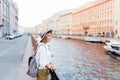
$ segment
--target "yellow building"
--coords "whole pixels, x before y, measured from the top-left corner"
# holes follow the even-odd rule
[[[43,21],[42,25],[45,29],[49,28],[53,29],[53,33],[56,34],[63,34],[80,35],[87,35],[96,36],[111,37],[115,37],[116,35],[120,37],[120,5],[120,0],[95,0],[90,2],[89,2],[81,6],[73,11],[74,10],[66,10],[60,11],[51,16],[50,18],[44,21]]]
[[[87,3],[86,4],[82,6],[78,9],[73,12],[73,26],[72,28],[73,34],[77,34],[78,35],[82,34],[89,35],[104,36],[109,37],[113,37],[115,31],[114,28],[114,24],[113,19],[114,21],[113,6],[113,0],[97,0]]]
[[[42,24],[39,24],[33,27],[35,32],[33,33],[39,34],[43,29],[42,28]]]
[[[61,27],[61,22],[60,18],[61,20],[61,15],[63,15],[71,11],[72,10],[64,10],[57,12],[54,14],[49,18],[43,21],[42,24],[43,28],[48,29],[52,29],[53,30],[53,34],[62,34]],[[72,22],[69,23],[70,26],[69,27],[71,26]],[[68,17],[67,16],[67,18],[68,18]],[[69,17],[69,19],[70,19],[70,18]]]
[[[71,33],[72,21],[72,12],[68,12],[70,13],[67,13],[63,15],[60,16],[60,22],[61,26],[60,30],[62,34],[73,34]]]
[[[42,24],[41,29],[42,30],[44,30],[45,28],[45,30],[49,28],[48,23],[48,19],[44,20],[43,19],[41,26]]]

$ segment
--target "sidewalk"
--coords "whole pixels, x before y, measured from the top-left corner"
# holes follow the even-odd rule
[[[86,39],[84,38],[88,38],[99,39],[103,41],[101,42],[105,42],[106,40],[117,41],[119,42],[120,40],[120,38],[113,38],[101,37],[96,37],[90,36],[92,37],[88,36],[75,36],[69,35],[70,40],[71,39],[84,40]],[[54,37],[57,37],[68,38],[68,35],[60,35],[58,36],[54,35]]]
[[[4,40],[5,38],[4,37],[0,37],[0,40]]]
[[[18,71],[16,78],[16,80],[37,80],[34,78],[29,77],[26,73],[28,68],[28,60],[29,56],[30,56],[34,54],[33,46],[32,45],[31,38],[29,37],[26,47],[25,51],[22,62]]]

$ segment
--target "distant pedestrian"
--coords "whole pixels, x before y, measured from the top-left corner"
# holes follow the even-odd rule
[[[35,51],[36,51],[38,45],[37,42],[33,36],[34,35],[31,35],[32,43],[33,46]]]
[[[48,30],[46,31],[41,33],[40,35],[41,39],[39,44],[38,47],[36,55],[36,58],[38,70],[37,80],[50,80],[50,74],[49,69],[52,70],[56,70],[56,67],[55,66],[51,64],[51,57],[52,55],[50,50],[48,46],[47,47],[47,43],[51,41],[52,31],[53,30]]]
[[[37,36],[36,39],[37,44],[39,44],[41,39],[41,37],[39,36]]]
[[[38,35],[35,39],[36,45],[34,47],[36,51],[40,43],[41,37]]]

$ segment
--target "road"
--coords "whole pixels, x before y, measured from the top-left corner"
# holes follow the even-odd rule
[[[28,41],[28,36],[23,36],[18,38],[17,38],[13,40],[6,40],[4,39],[0,40],[0,80],[15,80],[16,75],[18,71],[18,69],[20,66],[24,53],[26,47],[27,39]]]

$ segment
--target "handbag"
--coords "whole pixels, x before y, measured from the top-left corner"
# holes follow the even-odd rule
[[[60,80],[57,75],[56,72],[49,69],[51,77],[51,80]]]

